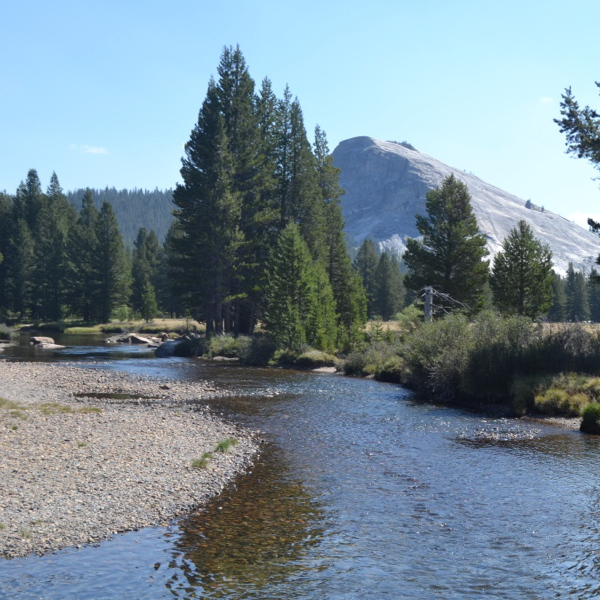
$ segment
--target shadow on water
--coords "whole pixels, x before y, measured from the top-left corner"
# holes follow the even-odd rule
[[[324,517],[319,506],[304,488],[301,482],[290,477],[281,453],[273,444],[266,444],[261,458],[251,473],[239,478],[218,497],[212,500],[205,511],[190,516],[179,523],[180,536],[175,542],[174,557],[169,567],[177,568],[165,585],[175,597],[186,598],[192,589],[202,598],[271,598],[277,589],[277,597],[294,598],[292,581],[312,568],[304,560],[309,550],[320,543],[325,529]],[[265,595],[265,586],[272,590]]]

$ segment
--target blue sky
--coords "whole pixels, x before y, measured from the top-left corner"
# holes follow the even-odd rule
[[[600,189],[593,166],[564,154],[564,139],[554,122],[564,88],[571,85],[580,104],[600,108],[600,99],[594,80],[600,80],[599,1],[458,0],[317,2],[251,1],[206,2],[202,0],[34,1],[4,2],[0,12],[0,189],[12,194],[31,168],[37,169],[44,188],[55,170],[64,189],[84,187],[167,188],[179,181],[180,159],[224,45],[240,45],[256,83],[269,76],[279,97],[287,83],[300,101],[310,138],[317,123],[326,131],[332,149],[342,140],[363,134],[386,140],[408,141],[420,150],[452,166],[469,171],[488,182],[577,221],[600,213]]]

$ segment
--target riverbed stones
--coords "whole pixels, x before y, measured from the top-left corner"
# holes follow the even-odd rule
[[[98,542],[117,533],[161,523],[200,507],[211,497],[219,493],[229,480],[250,465],[258,447],[254,433],[224,422],[213,414],[204,400],[217,394],[212,384],[171,381],[78,366],[47,363],[21,363],[2,360],[0,364],[0,496],[0,557],[9,558],[35,553],[42,554],[64,547]],[[190,462],[215,449],[218,442],[232,436],[239,441],[227,454],[217,453],[206,469],[193,469]]]

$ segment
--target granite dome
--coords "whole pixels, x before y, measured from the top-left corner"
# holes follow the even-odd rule
[[[347,190],[342,199],[342,207],[346,223],[346,233],[351,244],[358,246],[365,239],[371,237],[381,248],[404,252],[406,237],[419,237],[415,224],[415,214],[426,214],[425,203],[427,190],[439,186],[450,173],[466,184],[472,197],[472,204],[481,232],[485,234],[489,251],[492,256],[500,250],[504,239],[511,229],[521,220],[528,222],[537,238],[551,247],[556,272],[565,275],[569,262],[573,263],[575,269],[589,272],[600,252],[600,237],[563,217],[535,205],[526,206],[526,201],[488,183],[473,175],[447,165],[421,152],[394,142],[385,142],[364,136],[342,141],[333,152],[334,165],[341,169],[340,185]]]

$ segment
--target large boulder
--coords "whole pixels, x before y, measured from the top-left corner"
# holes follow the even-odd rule
[[[155,351],[155,357],[160,358],[171,357],[175,355],[176,348],[181,342],[174,340],[170,340],[165,342],[164,342],[157,347]]]
[[[30,339],[30,343],[35,346],[43,344],[55,344],[55,340],[54,339],[50,337],[36,336],[32,336]]]
[[[141,344],[151,344],[152,340],[144,336],[134,333],[130,333],[120,337],[117,340],[118,343]]]

